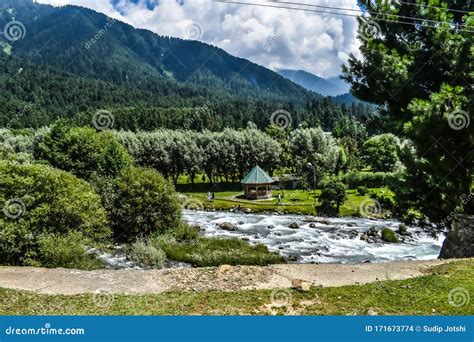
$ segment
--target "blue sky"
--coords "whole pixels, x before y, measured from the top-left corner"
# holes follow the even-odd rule
[[[37,2],[58,5],[72,4],[91,8],[140,28],[146,28],[159,34],[198,40],[215,45],[234,55],[245,58],[272,69],[301,69],[325,77],[339,76],[341,64],[346,61],[350,53],[358,54],[359,43],[356,37],[357,24],[354,18],[327,14],[299,11],[220,3],[216,3],[211,0],[37,0]],[[297,2],[354,9],[358,9],[356,0],[301,0]]]

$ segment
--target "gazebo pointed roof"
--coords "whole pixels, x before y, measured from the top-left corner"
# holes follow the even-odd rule
[[[254,184],[269,184],[274,183],[274,180],[262,169],[257,165],[244,177],[244,178],[241,182],[241,184],[253,185]]]

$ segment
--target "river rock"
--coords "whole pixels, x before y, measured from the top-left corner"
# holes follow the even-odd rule
[[[233,231],[237,230],[237,227],[233,224],[229,222],[224,222],[220,224],[219,223],[219,228],[223,230],[229,231]]]
[[[316,228],[317,227],[315,223],[310,223],[309,226],[311,228]]]
[[[452,227],[443,243],[439,258],[468,258],[474,256],[474,216],[462,215],[457,215],[453,220]]]
[[[289,226],[289,228],[296,229],[298,229],[300,227],[298,223],[296,222],[292,222]]]
[[[305,222],[319,223],[329,225],[330,223],[327,219],[315,217],[310,216],[308,217],[304,218]]]

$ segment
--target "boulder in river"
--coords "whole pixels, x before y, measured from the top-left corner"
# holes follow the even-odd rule
[[[289,226],[289,228],[296,229],[298,229],[300,227],[298,223],[296,222],[292,222]]]
[[[223,230],[229,231],[233,231],[237,230],[237,227],[233,224],[229,222],[224,222],[220,224],[219,223],[219,228]]]

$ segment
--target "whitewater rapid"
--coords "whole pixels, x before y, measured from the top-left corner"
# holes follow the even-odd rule
[[[291,260],[301,263],[345,263],[382,262],[398,260],[422,260],[437,259],[444,237],[442,233],[435,237],[431,236],[418,227],[408,227],[408,231],[413,234],[400,243],[387,243],[379,242],[369,243],[360,239],[361,235],[371,228],[381,229],[387,227],[396,231],[400,223],[395,220],[378,220],[362,218],[321,218],[321,222],[307,222],[308,216],[289,215],[252,214],[225,212],[214,212],[185,210],[183,214],[186,222],[200,227],[204,236],[225,237],[236,237],[247,241],[252,244],[260,243],[266,245],[270,251],[277,252]],[[232,223],[238,228],[234,231],[229,231],[218,228],[220,224],[226,222]],[[288,226],[295,221],[299,225],[299,229],[292,229]],[[309,227],[311,223],[314,228]]]

